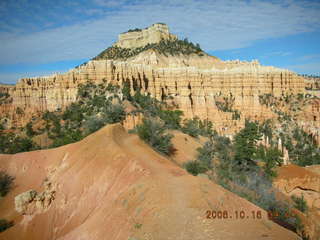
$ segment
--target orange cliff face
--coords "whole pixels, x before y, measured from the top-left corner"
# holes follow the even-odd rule
[[[264,67],[255,62],[224,62],[210,56],[164,56],[154,51],[146,51],[126,61],[112,60],[93,60],[82,66],[63,74],[58,74],[46,77],[21,79],[14,87],[2,87],[2,91],[8,91],[12,98],[12,102],[0,105],[1,111],[1,117],[7,116],[17,124],[26,122],[31,116],[47,110],[52,111],[65,107],[76,100],[77,90],[78,85],[87,81],[92,81],[99,84],[104,80],[108,83],[123,85],[125,81],[129,82],[133,91],[137,87],[157,98],[163,100],[171,97],[187,117],[199,116],[201,118],[208,118],[221,126],[233,126],[232,114],[219,111],[215,103],[216,96],[227,96],[231,93],[234,98],[234,108],[241,112],[241,121],[248,117],[258,119],[272,117],[273,113],[259,103],[259,95],[271,93],[277,96],[287,93],[304,93],[304,79],[289,71],[272,67]],[[18,107],[24,110],[22,116],[17,117],[15,112]]]
[[[290,71],[273,67],[262,66],[256,61],[249,62],[236,60],[232,61],[222,61],[216,57],[210,56],[203,52],[188,54],[164,55],[153,49],[148,49],[132,57],[121,60],[93,60],[63,74],[57,74],[45,77],[29,78],[22,79],[13,87],[0,86],[0,92],[8,92],[12,99],[6,103],[1,101],[0,108],[0,119],[6,118],[9,126],[23,126],[34,116],[38,115],[47,110],[52,111],[64,108],[76,100],[78,85],[89,81],[96,83],[102,82],[122,85],[126,82],[130,84],[132,93],[139,88],[144,92],[148,93],[160,100],[170,99],[179,109],[183,111],[186,118],[197,116],[203,119],[207,118],[214,122],[216,129],[223,134],[233,133],[243,126],[244,120],[248,118],[259,120],[276,117],[275,113],[259,103],[259,96],[265,94],[272,94],[276,96],[289,94],[306,93],[305,87],[308,83],[304,78]],[[155,24],[150,27],[142,30],[134,30],[119,35],[119,40],[113,45],[125,49],[135,49],[164,40],[174,41],[178,38],[169,32],[168,26],[164,24]],[[239,110],[240,116],[234,121],[232,112],[223,112],[217,108],[216,101],[225,97],[232,97],[233,109]],[[300,116],[302,121],[307,117],[305,124],[314,126],[320,118],[319,108],[313,108]],[[17,114],[17,108],[22,109],[24,113]]]
[[[11,239],[54,239],[61,240],[88,239],[92,240],[109,239],[127,240],[132,239],[174,239],[178,240],[237,239],[276,239],[287,240],[300,239],[296,234],[269,220],[265,211],[244,199],[228,191],[205,178],[192,176],[171,161],[156,152],[134,135],[128,134],[120,124],[115,124],[103,128],[79,142],[54,149],[29,152],[12,155],[0,155],[0,167],[15,178],[15,187],[1,202],[0,211],[6,219],[15,221],[15,225],[0,234],[0,240]],[[211,219],[207,218],[206,211],[225,211],[229,217]],[[237,219],[236,211],[243,211],[248,218]]]

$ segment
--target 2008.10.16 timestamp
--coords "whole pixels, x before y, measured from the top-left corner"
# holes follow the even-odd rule
[[[252,211],[248,213],[242,210],[240,211],[235,211],[232,213],[226,210],[222,211],[207,210],[206,213],[206,218],[211,219],[261,219],[262,217],[262,212],[258,210],[259,211]]]

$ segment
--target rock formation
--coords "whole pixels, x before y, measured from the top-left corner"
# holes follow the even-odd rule
[[[133,48],[142,47],[148,44],[156,43],[162,40],[170,40],[177,39],[177,36],[174,35],[169,32],[169,29],[167,25],[162,23],[157,23],[145,29],[136,29],[120,34],[118,38],[118,42],[113,45],[116,46],[123,48]]]
[[[49,208],[50,204],[51,204],[55,197],[55,191],[50,181],[45,181],[44,184],[44,191],[40,193],[34,190],[29,190],[16,196],[15,199],[15,210],[20,213],[24,215],[31,215],[39,213],[41,213]]]
[[[6,92],[10,94],[10,101],[0,103],[0,118],[7,118],[11,125],[22,126],[33,116],[47,110],[52,111],[66,107],[76,99],[78,85],[87,81],[99,83],[104,80],[108,83],[122,85],[129,82],[133,93],[137,88],[150,94],[158,99],[165,100],[171,98],[184,113],[186,117],[194,117],[207,118],[213,121],[218,132],[225,134],[233,133],[243,126],[245,118],[251,118],[257,120],[276,117],[272,111],[259,103],[259,95],[271,93],[276,96],[283,94],[289,94],[306,93],[304,78],[290,71],[274,67],[262,66],[255,60],[251,62],[233,61],[222,61],[215,57],[206,54],[174,55],[165,55],[151,49],[125,60],[92,60],[85,64],[62,74],[55,74],[51,76],[32,78],[23,78],[14,86],[0,86],[0,92]],[[119,36],[119,41],[114,45],[124,47],[135,47],[142,46],[148,43],[174,38],[169,32],[167,26],[162,24],[155,24],[149,28],[142,30],[125,33]],[[234,120],[232,112],[224,112],[218,109],[215,100],[219,97],[232,96],[235,108],[241,113],[240,119]],[[320,111],[315,106],[313,114],[303,114],[308,120],[315,123],[314,119],[320,119]],[[23,109],[23,114],[17,115],[17,108]]]
[[[320,235],[320,176],[316,170],[312,171],[312,168],[318,169],[320,166],[310,166],[305,168],[294,165],[288,165],[282,167],[278,169],[278,176],[274,182],[275,187],[279,189],[281,192],[290,197],[293,196],[299,197],[303,196],[306,202],[308,209],[306,213],[301,213],[299,214],[305,226],[305,230],[310,239],[314,240],[319,239]]]

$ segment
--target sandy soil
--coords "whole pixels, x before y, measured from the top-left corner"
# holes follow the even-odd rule
[[[204,178],[192,176],[172,162],[151,149],[136,136],[127,134],[120,124],[108,126],[89,136],[80,142],[49,150],[37,151],[12,155],[0,155],[0,168],[5,170],[16,178],[15,182],[16,186],[7,197],[1,200],[0,207],[1,217],[15,220],[15,226],[0,234],[0,240],[96,240],[140,240],[144,239],[153,240],[196,240],[261,239],[265,240],[274,239],[279,240],[300,239],[293,233],[268,220],[266,212],[254,205]],[[56,190],[55,198],[48,209],[35,209],[24,216],[14,210],[14,196],[31,189],[43,192],[43,184],[45,180],[50,181]],[[228,219],[206,219],[206,210],[228,211]],[[241,219],[236,219],[235,211],[244,211],[249,218]],[[262,219],[252,219],[252,211],[262,211]]]

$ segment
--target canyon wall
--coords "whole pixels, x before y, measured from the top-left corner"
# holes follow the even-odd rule
[[[31,117],[47,110],[52,111],[64,108],[76,100],[77,86],[88,81],[100,83],[104,80],[108,83],[117,84],[121,86],[126,82],[130,83],[132,94],[138,87],[160,100],[171,99],[180,109],[184,111],[185,117],[193,117],[208,118],[213,121],[218,129],[227,133],[230,127],[233,131],[240,127],[245,118],[261,119],[274,117],[274,113],[259,103],[259,95],[270,93],[274,95],[305,93],[304,79],[294,73],[287,70],[262,66],[255,61],[251,62],[223,62],[212,56],[165,57],[158,53],[148,51],[126,61],[104,60],[93,60],[82,66],[63,74],[56,74],[48,77],[30,78],[21,79],[15,86],[2,86],[1,90],[9,93],[12,100],[0,105],[1,117],[7,117],[13,120],[13,124],[25,123]],[[240,121],[232,120],[232,113],[226,113],[219,110],[215,104],[216,100],[231,95],[234,99],[234,109],[238,109],[241,113]],[[23,114],[17,115],[17,107],[23,110]]]
[[[200,54],[182,54],[168,55],[162,54],[157,50],[149,49],[133,57],[123,60],[93,60],[63,74],[57,74],[45,77],[29,78],[23,78],[14,86],[0,85],[0,119],[7,127],[14,126],[24,126],[33,116],[35,117],[45,111],[53,111],[64,108],[76,100],[78,85],[89,81],[97,83],[106,82],[122,86],[125,82],[130,84],[132,93],[140,87],[142,92],[148,93],[160,100],[168,100],[184,112],[184,117],[189,118],[197,116],[203,119],[207,118],[213,121],[218,132],[230,135],[242,127],[246,118],[258,120],[277,117],[272,110],[259,102],[259,96],[266,94],[277,96],[290,94],[307,93],[306,87],[309,83],[302,77],[288,70],[267,66],[261,66],[257,60],[249,62],[236,60],[230,61],[223,61],[204,52]],[[119,40],[114,45],[123,48],[137,48],[147,44],[159,42],[163,39],[174,40],[178,38],[169,32],[168,26],[164,24],[153,24],[150,28],[134,30],[119,35]],[[319,102],[315,101],[307,110],[300,115],[300,120],[309,129],[314,128],[319,133],[319,121],[320,117]],[[217,107],[217,103],[224,101],[231,101],[232,109],[222,110]]]

